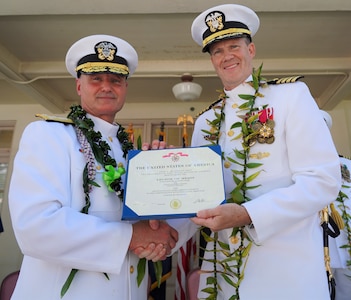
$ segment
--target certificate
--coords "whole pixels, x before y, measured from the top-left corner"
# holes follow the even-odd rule
[[[122,220],[149,219],[182,218],[195,216],[197,211],[204,209],[215,207],[225,202],[225,193],[220,145],[213,146],[186,148],[142,151],[136,150],[129,151],[128,155],[129,159],[126,176],[126,184],[123,207]]]

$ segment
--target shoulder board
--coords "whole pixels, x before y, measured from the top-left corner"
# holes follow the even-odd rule
[[[198,117],[207,111],[211,109],[218,103],[224,99],[221,98],[217,100],[212,103],[206,108],[204,109],[195,116],[196,119]]]
[[[68,124],[74,124],[74,123],[71,119],[64,117],[54,116],[50,116],[46,114],[36,114],[35,116],[40,118],[46,121],[51,122],[58,122]]]
[[[267,84],[277,84],[292,83],[296,82],[300,79],[304,77],[305,76],[295,76],[291,77],[277,78],[267,81]]]
[[[351,160],[351,158],[340,154],[339,155],[340,158],[344,158],[350,160]]]

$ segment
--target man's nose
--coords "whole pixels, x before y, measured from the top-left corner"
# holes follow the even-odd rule
[[[104,80],[101,82],[101,86],[102,90],[106,91],[110,91],[111,89],[111,82],[108,80]]]
[[[224,57],[226,60],[231,59],[235,56],[234,55],[231,50],[224,50]]]

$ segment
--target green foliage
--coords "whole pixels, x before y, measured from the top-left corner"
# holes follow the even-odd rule
[[[146,264],[147,260],[144,258],[141,259],[140,258],[137,267],[137,283],[139,287],[145,275],[146,269]]]
[[[160,287],[161,283],[162,276],[163,270],[162,261],[157,261],[153,263],[154,268],[155,272],[155,276],[157,280],[158,285],[158,289]]]
[[[91,157],[87,162],[83,171],[82,177],[83,185],[83,189],[85,197],[85,204],[80,213],[88,214],[91,205],[90,196],[91,186],[100,187],[94,180],[95,176],[94,174],[93,179],[89,177],[89,165],[94,164],[94,159],[106,168],[106,166],[111,166],[116,169],[117,165],[116,160],[108,154],[111,149],[106,141],[103,141],[101,133],[94,130],[94,123],[87,115],[86,111],[79,105],[73,105],[70,112],[67,117],[72,120],[78,133],[79,129],[82,132],[90,146],[94,157]],[[133,144],[128,140],[128,135],[120,124],[117,133],[117,137],[121,145],[123,153],[123,157],[126,158],[129,150],[133,149]],[[123,199],[123,190],[121,187],[121,178],[119,177],[108,183],[108,190],[116,193],[122,201]],[[76,269],[72,269],[61,290],[61,298],[63,297],[69,288],[78,270]],[[104,273],[105,277],[108,278],[108,274]]]
[[[140,150],[142,149],[142,140],[140,134],[137,139],[137,149]]]
[[[261,77],[262,64],[257,70],[253,70],[252,77],[250,84],[255,90],[253,95],[239,95],[245,102],[238,107],[243,113],[241,122],[236,122],[230,126],[231,129],[240,128],[241,132],[234,139],[241,139],[242,149],[233,149],[234,157],[226,157],[222,156],[225,160],[237,166],[232,172],[232,177],[235,184],[235,188],[230,193],[231,198],[227,199],[228,203],[242,204],[250,200],[247,194],[247,190],[254,189],[261,185],[247,185],[254,181],[260,174],[262,170],[253,171],[248,176],[248,170],[254,170],[261,167],[262,163],[249,162],[249,158],[250,150],[259,133],[257,129],[253,126],[258,120],[258,109],[255,105],[255,101],[257,97],[264,97],[258,90],[266,84]],[[207,271],[214,275],[207,277],[207,286],[202,291],[208,295],[207,299],[217,299],[218,292],[221,288],[218,284],[218,276],[222,277],[226,283],[233,287],[233,294],[228,300],[240,300],[239,291],[240,284],[244,278],[244,272],[252,243],[244,232],[243,228],[233,228],[230,240],[235,244],[239,243],[235,248],[234,252],[231,253],[229,244],[218,239],[218,233],[214,233],[213,237],[209,236],[205,233],[201,232],[206,242],[213,243],[213,250],[205,250],[213,253],[213,259],[203,259],[213,263],[213,270]],[[216,138],[211,140],[211,143],[218,144],[220,135],[221,125],[225,117],[224,110],[226,97],[223,91],[220,96],[222,107],[214,107],[214,109],[220,108],[220,112],[215,111],[215,116],[214,120],[206,120],[212,129],[208,130],[202,130],[205,134]],[[216,259],[220,255],[225,258],[221,260]]]
[[[78,271],[77,269],[72,269],[68,277],[61,290],[61,298],[63,297],[68,290],[73,280],[75,275]]]
[[[349,258],[351,257],[351,215],[347,212],[351,209],[347,206],[346,206],[345,202],[348,198],[347,194],[340,190],[338,196],[336,200],[337,203],[338,201],[338,206],[341,212],[341,216],[344,222],[345,226],[343,230],[346,232],[347,236],[347,244],[341,246],[340,248],[346,249]],[[346,263],[348,268],[351,270],[351,260],[349,259]],[[342,188],[350,188],[350,186],[342,185]]]

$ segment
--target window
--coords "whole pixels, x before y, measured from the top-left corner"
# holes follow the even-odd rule
[[[186,128],[184,133],[184,129],[182,124],[178,125],[170,124],[172,125],[165,125],[164,132],[164,136],[165,140],[167,143],[167,145],[173,145],[177,147],[183,147],[183,136],[184,134],[185,141],[185,145],[189,146],[191,141],[191,137],[193,132],[193,125],[187,124]],[[153,125],[152,128],[152,132],[153,132],[157,133],[152,138],[157,140],[160,129],[158,125]]]
[[[0,213],[1,211],[1,205],[4,198],[4,193],[6,180],[7,176],[9,159],[10,159],[10,151],[12,142],[14,122],[7,123],[3,122],[0,121]]]
[[[0,163],[0,210],[4,197],[4,193],[6,178],[7,173],[8,165],[7,163]]]
[[[132,120],[119,123],[129,132],[133,135],[134,145],[137,149],[137,141],[140,136],[141,142],[150,142],[155,139],[159,139],[161,135],[167,143],[167,145],[173,145],[177,147],[183,147],[183,135],[187,134],[187,145],[189,146],[191,141],[191,137],[193,132],[193,124],[186,124],[185,129],[183,123],[176,125],[174,119],[168,120]]]

